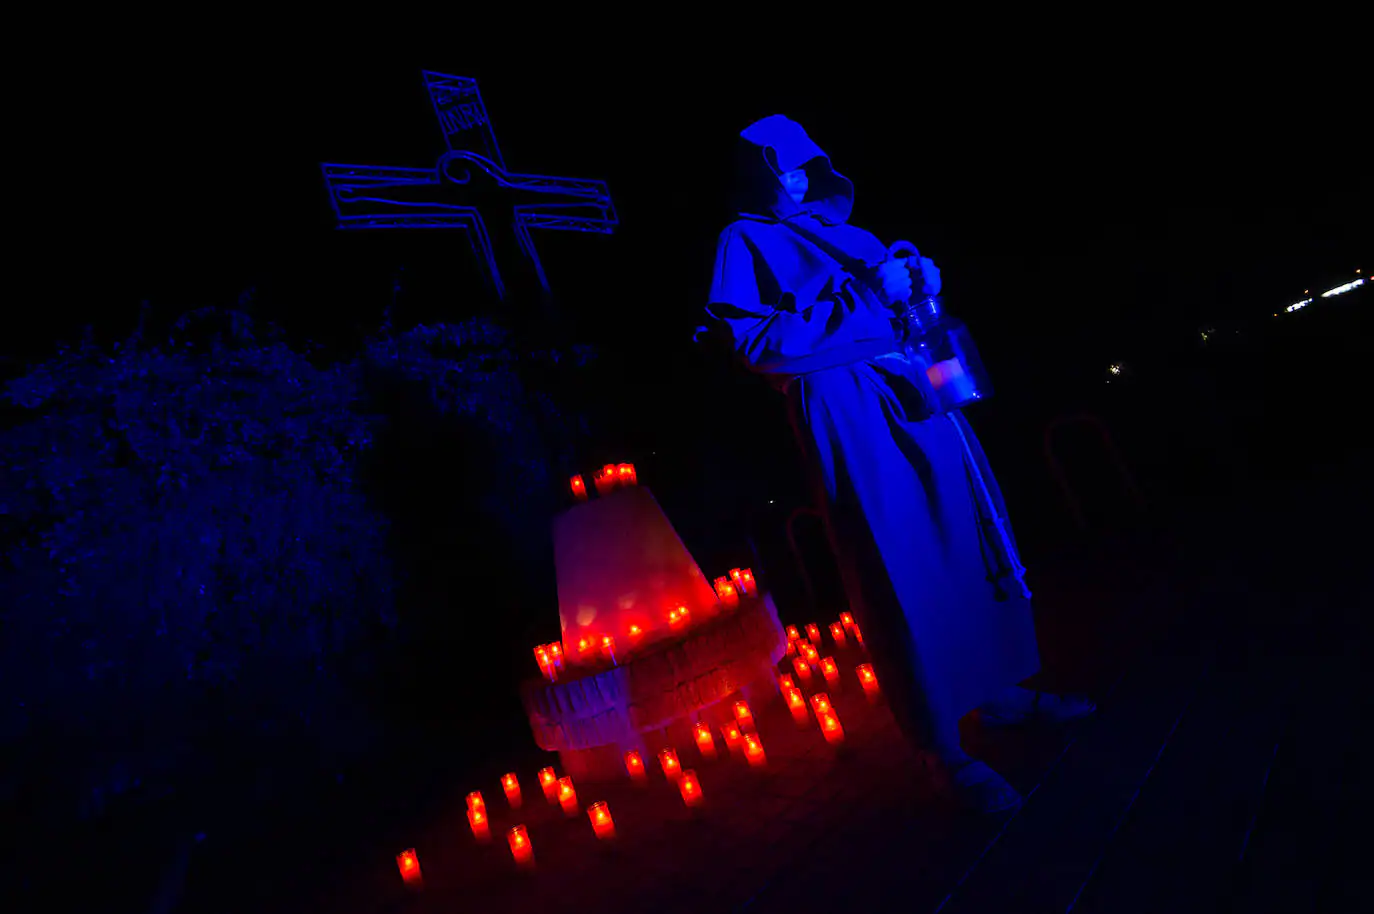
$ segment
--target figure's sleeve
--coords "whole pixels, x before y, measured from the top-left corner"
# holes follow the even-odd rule
[[[866,314],[854,320],[862,306],[857,297],[839,289],[828,288],[811,303],[798,303],[791,292],[782,291],[785,284],[774,275],[756,242],[732,226],[722,234],[717,251],[708,312],[712,325],[709,332],[726,340],[749,367],[759,370],[824,353],[832,349],[843,349],[873,335],[873,320]]]

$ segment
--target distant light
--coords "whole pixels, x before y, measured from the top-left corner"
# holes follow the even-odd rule
[[[1330,297],[1350,291],[1364,284],[1364,279],[1357,279],[1357,280],[1338,286],[1321,294],[1321,298]]]
[[[1286,308],[1286,312],[1290,313],[1300,309],[1311,303],[1315,299],[1309,298],[1291,305]]]
[[[1114,364],[1108,367],[1109,372],[1114,375],[1120,375],[1122,370],[1121,366],[1118,364]]]

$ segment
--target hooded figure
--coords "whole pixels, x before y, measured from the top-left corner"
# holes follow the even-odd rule
[[[903,356],[884,285],[892,271],[887,249],[872,233],[848,224],[854,188],[797,123],[777,114],[752,124],[740,134],[740,218],[725,229],[719,241],[705,333],[728,344],[747,368],[764,376],[787,395],[793,424],[819,487],[831,541],[841,566],[849,600],[896,718],[943,790],[968,806],[990,811],[1015,806],[1020,797],[1000,776],[959,749],[958,719],[981,705],[987,719],[1025,719],[1033,710],[1071,717],[1090,709],[1014,687],[1040,669],[1030,602],[1012,572],[1019,566],[1011,538],[995,535],[996,519],[1006,508],[973,431],[958,412],[940,414],[924,367]],[[926,260],[924,292],[938,294],[938,274]]]

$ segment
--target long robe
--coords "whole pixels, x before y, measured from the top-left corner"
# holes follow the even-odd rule
[[[721,233],[703,338],[715,337],[732,347],[741,361],[787,394],[793,422],[822,496],[827,525],[844,577],[846,592],[898,721],[918,745],[938,749],[957,739],[957,718],[1040,669],[1031,605],[1011,573],[1016,564],[1012,538],[997,536],[995,518],[1006,516],[1005,505],[973,430],[959,413],[940,414],[923,366],[907,360],[893,330],[890,311],[876,294],[875,268],[887,258],[887,249],[873,234],[848,224],[854,189],[797,123],[776,115],[749,126],[740,136],[741,216]],[[805,167],[810,189],[801,204],[788,197],[778,175]]]

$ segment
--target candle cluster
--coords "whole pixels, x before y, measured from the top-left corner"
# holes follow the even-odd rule
[[[845,731],[830,695],[843,686],[840,666],[835,656],[821,656],[822,633],[827,630],[837,652],[845,651],[850,637],[862,648],[864,636],[848,612],[824,628],[814,623],[786,628],[792,673],[776,673],[776,686],[797,726],[808,729],[813,716],[823,738],[834,747],[844,743]],[[729,703],[732,719],[718,725],[720,733],[731,756],[741,756],[752,769],[767,768],[767,758],[754,711],[746,700]],[[703,805],[704,793],[696,770],[684,768],[675,748],[666,746],[655,753],[665,779],[676,785],[684,805],[693,810]],[[568,819],[577,818],[584,811],[571,777],[558,777],[553,766],[537,772],[537,779],[549,805],[557,805]],[[714,582],[723,603],[737,605],[741,595],[755,596],[758,592],[751,571],[737,568]],[[471,791],[466,797],[468,825],[477,843],[492,841],[492,827],[482,791]],[[573,648],[578,658],[602,655],[613,664],[619,662],[615,636],[590,634],[579,639]],[[534,866],[534,851],[526,825],[516,824],[505,831],[512,858],[522,868]],[[616,827],[607,803],[601,800],[585,807],[588,822],[597,840],[610,841],[616,837]],[[555,682],[564,665],[562,641],[535,646],[534,653],[539,667],[547,678]],[[713,725],[707,720],[697,720],[690,732],[701,760],[708,763],[719,758]],[[423,886],[417,851],[411,847],[395,857],[404,884],[415,889]],[[637,785],[646,785],[649,779],[642,751],[632,749],[623,753],[627,777]],[[871,663],[860,663],[852,668],[867,699],[874,703],[882,695]],[[508,772],[499,779],[510,810],[520,810],[523,804],[521,784],[515,772]],[[669,627],[680,628],[691,618],[686,606],[677,606],[668,612]],[[633,468],[622,478],[619,467],[608,465],[598,476],[598,482],[612,470],[617,484],[634,484]],[[807,695],[818,671],[830,691]],[[628,628],[627,646],[644,634],[636,624]]]
[[[604,496],[617,489],[637,485],[637,474],[633,464],[622,463],[620,464],[607,464],[597,470],[593,477],[594,486],[599,496]],[[586,488],[581,476],[573,476],[571,486],[574,496],[581,500],[586,500]],[[578,495],[580,487],[582,494]]]

